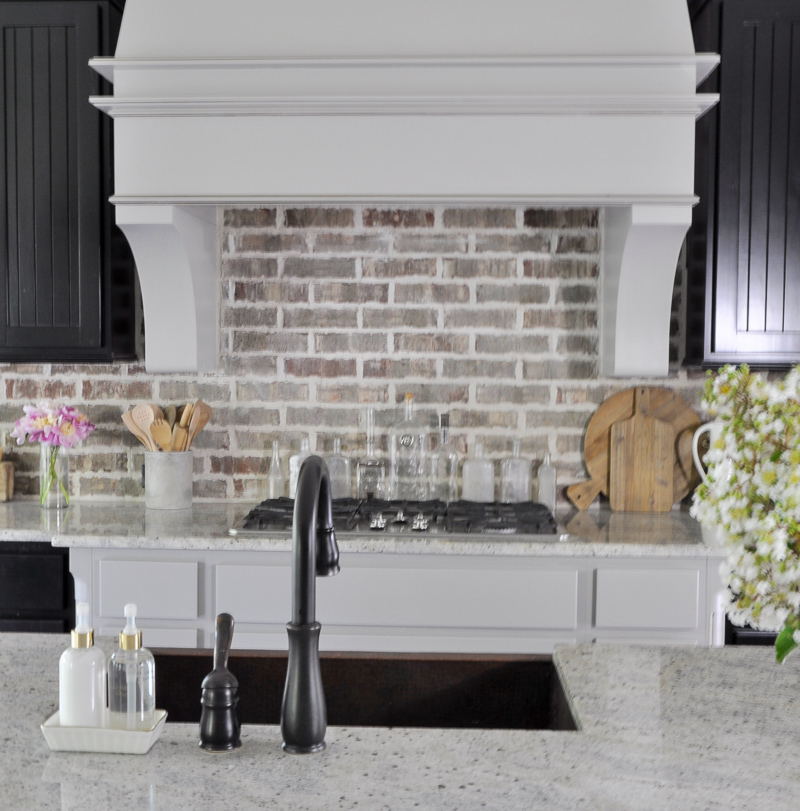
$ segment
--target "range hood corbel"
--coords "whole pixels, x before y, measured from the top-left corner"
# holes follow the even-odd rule
[[[616,376],[662,376],[667,374],[670,312],[676,263],[693,207],[694,120],[717,101],[717,96],[696,94],[696,86],[718,63],[716,55],[695,55],[685,0],[410,0],[378,5],[372,0],[169,0],[127,0],[115,58],[92,60],[91,65],[114,84],[114,96],[93,98],[92,103],[114,117],[117,221],[132,244],[142,286],[146,324],[146,360],[148,371],[210,371],[217,367],[219,278],[216,221],[217,206],[278,205],[502,205],[598,207],[604,209],[601,340],[601,373]],[[162,302],[186,301],[184,315]]]

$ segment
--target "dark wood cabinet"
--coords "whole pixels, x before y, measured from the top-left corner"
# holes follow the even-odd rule
[[[753,366],[779,367],[800,363],[800,0],[709,0],[689,3],[697,51],[715,51],[721,54],[721,66],[702,90],[720,93],[720,105],[698,122],[697,139],[696,191],[701,198],[687,240],[687,261],[689,270],[687,361],[712,364],[749,362]]]
[[[4,117],[0,133],[0,152],[5,159],[0,196],[0,288],[0,361],[105,361],[134,355],[135,270],[127,242],[114,224],[113,208],[107,201],[112,192],[112,122],[89,103],[89,96],[109,93],[108,85],[87,65],[93,56],[114,54],[123,6],[113,0],[73,0],[66,2],[0,2],[2,49],[0,61],[0,108]]]
[[[74,626],[74,589],[72,577],[69,571],[69,549],[55,548],[46,543],[30,542],[0,542],[0,631],[65,633]]]

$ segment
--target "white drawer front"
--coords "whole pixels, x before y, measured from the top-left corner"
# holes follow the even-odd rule
[[[573,629],[577,626],[578,572],[570,570],[533,571],[528,569],[509,570],[394,568],[343,568],[336,577],[317,579],[317,619],[325,625],[426,627]]]
[[[104,617],[123,617],[125,603],[136,603],[138,617],[154,619],[172,619],[189,620],[198,618],[198,562],[171,562],[100,560],[99,565],[99,583],[100,615]]]
[[[236,623],[276,623],[285,624],[291,620],[291,567],[285,566],[236,565],[217,565],[216,570],[215,604],[216,614],[226,612],[232,615]]]
[[[675,570],[599,569],[597,573],[597,583],[595,624],[598,629],[695,629],[698,624],[699,576],[697,570]]]
[[[142,645],[147,648],[188,648],[192,649],[198,647],[198,631],[193,629],[149,628],[145,626],[142,630]],[[115,638],[124,625],[124,622],[115,627],[105,626],[100,629],[100,634],[104,636],[111,636]]]

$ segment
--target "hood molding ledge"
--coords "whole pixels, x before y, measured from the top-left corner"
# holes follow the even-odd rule
[[[601,374],[628,377],[664,376],[668,372],[669,326],[674,274],[694,202],[694,121],[718,100],[695,90],[720,61],[715,54],[694,54],[686,0],[603,0],[494,0],[411,0],[384,8],[363,0],[294,0],[169,0],[127,0],[116,58],[93,59],[90,65],[114,84],[114,96],[92,97],[91,102],[114,118],[117,222],[130,241],[139,269],[146,323],[147,371],[215,371],[219,348],[218,206],[290,205],[501,205],[597,207],[604,210],[600,315]],[[440,36],[432,39],[423,18],[451,14]],[[418,52],[429,47],[441,48],[441,55]],[[613,21],[626,19],[624,32]],[[186,302],[180,309],[164,302]]]

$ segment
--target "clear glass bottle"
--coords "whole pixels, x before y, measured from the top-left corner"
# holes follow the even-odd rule
[[[333,453],[325,458],[329,473],[331,488],[331,497],[335,499],[342,498],[350,498],[352,493],[351,461],[341,453],[341,438],[337,437],[334,440]]]
[[[389,434],[391,482],[390,491],[392,499],[413,500],[424,500],[429,497],[428,474],[428,455],[429,429],[415,417],[413,395],[408,392],[405,396],[404,418],[391,427]]]
[[[136,604],[126,604],[124,608],[126,626],[119,635],[119,647],[110,657],[108,669],[109,697],[109,719],[111,728],[134,730],[148,730],[154,727],[155,695],[155,665],[152,653],[142,646],[141,630],[137,629],[135,624]]]
[[[501,479],[500,484],[501,490],[500,501],[508,503],[529,501],[531,492],[531,461],[521,458],[521,443],[520,439],[514,439],[512,456],[503,460],[501,467]]]
[[[551,511],[555,511],[557,498],[556,475],[555,467],[551,465],[549,453],[545,453],[537,475],[537,501],[542,504],[548,507]]]
[[[93,631],[88,622],[89,608],[88,603],[80,602],[76,606],[76,627],[71,633],[71,647],[62,653],[59,663],[59,726],[104,727],[107,719],[106,696],[107,663],[105,653],[94,646]]]
[[[304,437],[301,442],[301,447],[299,452],[291,456],[289,460],[289,497],[294,498],[295,496],[300,469],[304,460],[311,455],[310,450],[310,441],[308,437]]]
[[[474,447],[473,457],[464,462],[462,474],[462,499],[469,501],[488,503],[494,501],[494,462],[484,457],[483,444],[477,441]]]
[[[430,497],[446,502],[456,501],[458,497],[457,491],[458,487],[457,481],[459,460],[458,454],[454,446],[450,443],[449,434],[449,414],[441,414],[440,419],[440,443],[437,449],[431,453],[430,460],[431,464],[430,471]]]
[[[365,415],[366,443],[365,455],[358,460],[356,468],[356,483],[357,497],[361,499],[383,499],[387,498],[386,464],[384,460],[377,457],[375,450],[374,421],[374,408],[368,408]]]
[[[285,483],[281,468],[281,463],[279,442],[276,438],[272,443],[272,454],[268,477],[268,499],[277,499],[285,495]]]

